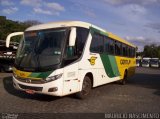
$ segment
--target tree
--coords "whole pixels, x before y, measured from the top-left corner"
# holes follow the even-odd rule
[[[0,40],[5,40],[7,36],[8,35],[13,32],[16,32],[23,31],[30,26],[40,24],[41,22],[34,20],[28,20],[24,22],[14,21],[8,19],[7,20],[5,16],[0,16]]]
[[[42,23],[36,20],[26,20],[28,21],[24,21],[24,24],[28,26],[31,26],[40,24]]]
[[[144,46],[144,49],[143,53],[144,57],[151,57],[151,58],[155,57],[159,57],[160,59],[160,46],[154,45],[156,44],[150,44],[152,45],[148,45]]]

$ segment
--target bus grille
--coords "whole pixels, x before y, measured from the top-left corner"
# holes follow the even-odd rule
[[[46,83],[43,79],[39,79],[37,80],[28,78],[24,78],[18,77],[16,79],[22,82],[33,84],[42,84]]]
[[[19,84],[20,88],[24,89],[28,89],[36,91],[42,91],[43,87],[35,87],[27,86]]]

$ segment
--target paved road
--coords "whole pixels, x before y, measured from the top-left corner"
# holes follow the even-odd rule
[[[0,73],[0,112],[15,113],[27,113],[32,112],[37,113],[66,113],[70,112],[77,113],[84,113],[82,112],[89,113],[95,113],[118,112],[129,112],[127,113],[134,112],[160,112],[160,70],[153,69],[147,68],[137,68],[136,73],[136,75],[131,78],[130,79],[127,85],[120,85],[116,83],[113,83],[98,87],[93,89],[91,94],[89,98],[82,100],[77,99],[72,96],[67,96],[62,98],[43,95],[30,95],[20,91],[15,90],[12,85],[12,81],[11,74],[5,73]]]

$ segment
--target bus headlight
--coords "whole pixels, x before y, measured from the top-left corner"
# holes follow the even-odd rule
[[[47,82],[50,82],[58,79],[62,77],[63,73],[56,75],[49,77],[48,77],[44,79],[46,83]]]

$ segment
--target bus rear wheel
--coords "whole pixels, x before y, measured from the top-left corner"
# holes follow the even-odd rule
[[[128,75],[127,77],[127,71],[125,71],[124,76],[124,77],[121,81],[120,79],[120,84],[123,85],[125,85],[127,80]]]
[[[89,95],[91,91],[92,85],[91,79],[87,76],[85,76],[83,82],[82,86],[82,90],[80,92],[76,93],[76,97],[78,97],[80,99],[84,99]]]

